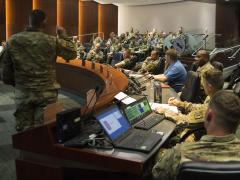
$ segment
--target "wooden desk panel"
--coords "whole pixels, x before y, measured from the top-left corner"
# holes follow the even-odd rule
[[[86,92],[90,89],[95,89],[96,85],[103,89],[102,93],[101,93],[96,105],[95,109],[99,109],[101,107],[105,106],[111,102],[116,94],[126,89],[128,85],[128,78],[121,72],[110,66],[104,65],[95,62],[95,69],[92,69],[92,63],[89,61],[85,61],[86,63],[84,67],[81,60],[73,60],[68,63],[64,60],[58,57],[56,66],[57,72],[57,79],[60,84],[62,89],[70,92],[79,95],[84,98],[86,97]],[[100,72],[100,65],[102,68],[103,72]]]
[[[46,164],[46,166],[71,167],[77,168],[76,166],[81,169],[80,165],[84,165],[81,167],[94,167],[94,169],[103,169],[110,172],[119,172],[129,174],[140,177],[147,171],[149,172],[151,166],[148,166],[153,163],[153,159],[154,155],[159,149],[171,134],[175,128],[175,124],[168,120],[164,120],[152,129],[155,131],[160,131],[164,132],[164,136],[161,142],[148,154],[143,153],[135,151],[120,149],[116,148],[112,150],[93,149],[85,148],[75,148],[65,147],[61,144],[57,144],[56,141],[55,122],[49,123],[34,129],[14,135],[13,136],[13,147],[22,150],[22,160],[37,163]]]

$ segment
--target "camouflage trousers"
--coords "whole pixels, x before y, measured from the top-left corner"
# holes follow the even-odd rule
[[[19,132],[35,127],[39,125],[43,124],[43,120],[44,116],[43,112],[44,108],[45,107],[49,104],[53,103],[57,101],[58,91],[56,90],[52,90],[41,92],[35,92],[23,90],[15,89],[15,94],[16,110],[14,114],[16,122],[16,130]]]

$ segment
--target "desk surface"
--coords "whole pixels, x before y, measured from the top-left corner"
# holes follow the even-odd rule
[[[13,147],[22,150],[25,152],[24,160],[39,161],[39,157],[41,154],[41,162],[44,162],[48,164],[54,164],[56,160],[59,166],[69,166],[70,164],[66,164],[66,160],[68,161],[72,161],[94,167],[97,169],[107,169],[108,171],[128,173],[134,175],[141,176],[145,171],[149,170],[149,164],[152,164],[153,160],[152,161],[153,156],[159,149],[162,145],[168,138],[175,128],[175,124],[168,120],[164,120],[152,129],[152,130],[165,132],[161,142],[148,154],[140,152],[133,151],[121,149],[116,148],[112,150],[107,150],[84,148],[75,148],[65,147],[62,145],[56,143],[54,123],[50,123],[45,125],[19,134],[13,135]],[[54,158],[55,160],[50,161],[48,160]],[[47,158],[42,158],[45,156]]]
[[[35,128],[12,136],[14,148],[19,149],[24,152],[21,161],[35,163],[40,163],[47,167],[53,166],[60,167],[78,167],[84,165],[81,167],[90,167],[96,169],[104,169],[108,171],[126,173],[140,177],[147,171],[149,172],[150,163],[152,164],[154,155],[174,130],[176,125],[170,121],[164,120],[152,129],[155,131],[160,131],[165,132],[161,142],[148,154],[140,152],[126,150],[120,149],[106,150],[83,148],[75,148],[65,147],[61,144],[57,144],[56,137],[56,125],[55,121],[49,122],[41,126]],[[106,68],[101,72],[99,64],[95,64],[95,70],[91,69],[91,63],[87,61],[84,67],[81,66],[81,60],[73,60],[70,64],[65,62],[64,60],[58,59],[58,77],[62,83],[63,88],[75,91],[82,87],[82,84],[87,84],[87,87],[96,85],[85,81],[76,85],[76,83],[72,80],[79,80],[79,75],[83,75],[83,79],[88,77],[88,75],[92,76],[96,76],[99,81],[100,78],[100,82],[105,83],[103,92],[100,97],[100,101],[97,106],[102,108],[113,100],[115,94],[124,90],[127,86],[128,78],[120,72],[113,68],[104,67]],[[83,94],[84,92],[78,92]]]

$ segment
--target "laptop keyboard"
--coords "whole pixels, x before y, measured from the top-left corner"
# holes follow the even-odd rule
[[[153,115],[144,119],[134,126],[136,128],[147,130],[148,130],[156,125],[162,121],[165,117],[164,115],[156,114]]]
[[[123,142],[118,143],[122,146],[132,148],[142,147],[144,148],[155,147],[151,145],[153,142],[157,142],[162,139],[161,138],[163,135],[158,135],[154,133],[145,131],[138,130],[140,131],[137,131],[127,137],[127,141],[125,138]],[[161,136],[160,139],[159,136],[160,136]]]

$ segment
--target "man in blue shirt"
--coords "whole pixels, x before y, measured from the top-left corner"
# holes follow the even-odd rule
[[[155,80],[157,80],[161,82],[167,82],[169,86],[171,86],[176,92],[180,92],[182,89],[184,82],[185,82],[187,73],[184,67],[181,62],[177,59],[177,54],[176,50],[172,49],[170,49],[166,52],[165,59],[166,57],[165,66],[165,70],[164,74],[157,75],[153,76]]]

